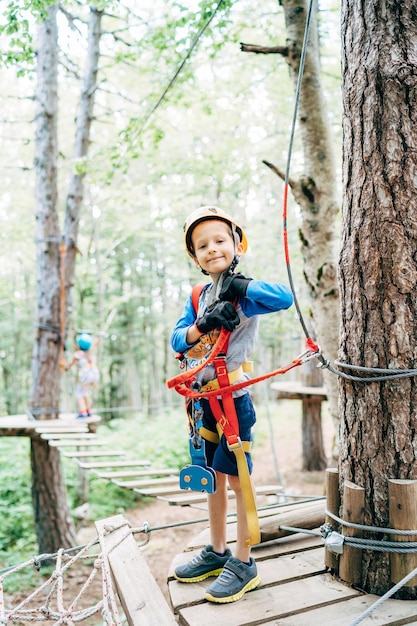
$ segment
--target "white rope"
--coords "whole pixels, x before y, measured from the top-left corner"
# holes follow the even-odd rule
[[[13,622],[32,622],[37,621],[52,622],[57,626],[73,626],[77,623],[83,621],[100,612],[105,626],[122,626],[122,620],[119,613],[109,562],[109,553],[132,533],[131,525],[126,521],[119,525],[107,525],[99,534],[100,539],[116,530],[126,526],[126,532],[121,534],[117,541],[107,550],[102,550],[99,555],[88,554],[89,550],[98,543],[96,538],[81,548],[79,552],[70,558],[62,548],[55,556],[56,562],[55,568],[49,578],[13,608],[6,609],[4,598],[4,579],[28,566],[38,566],[40,561],[46,555],[35,557],[24,563],[8,569],[0,578],[0,626],[6,626]],[[63,577],[67,570],[79,560],[94,558],[93,568],[88,577],[75,597],[66,607],[64,600],[64,588]],[[99,570],[102,575],[102,581],[103,599],[90,608],[78,608],[81,598],[85,596]],[[34,601],[38,601],[39,605],[33,608],[28,608]],[[149,532],[144,543],[149,541]],[[54,600],[57,606],[52,606]]]

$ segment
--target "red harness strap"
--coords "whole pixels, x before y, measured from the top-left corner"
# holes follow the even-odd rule
[[[230,449],[235,446],[240,442],[239,433],[239,425],[234,400],[231,392],[222,395],[223,410],[220,404],[218,397],[213,395],[209,399],[209,403],[213,413],[224,434]],[[220,388],[229,387],[230,385],[226,363],[226,354],[220,354],[212,361],[216,372],[216,375]]]

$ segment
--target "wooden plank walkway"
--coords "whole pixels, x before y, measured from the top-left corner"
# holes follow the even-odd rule
[[[378,596],[363,593],[338,580],[327,571],[324,562],[324,549],[321,537],[299,533],[266,542],[254,547],[253,552],[261,579],[260,587],[246,594],[239,602],[220,605],[207,602],[203,598],[211,579],[199,583],[187,584],[176,581],[172,575],[176,566],[189,560],[208,542],[208,530],[194,537],[187,547],[173,559],[168,576],[168,584],[171,603],[180,624],[184,626],[211,626],[215,624],[226,624],[230,626],[254,626],[260,624],[279,626],[349,626],[370,606],[378,600]],[[372,614],[361,622],[364,626],[383,625],[417,624],[417,601],[388,600]],[[228,543],[233,552],[236,533],[233,519],[228,530]],[[268,512],[262,512],[263,519],[268,516]]]
[[[50,446],[58,448],[63,457],[72,459],[78,466],[84,478],[86,472],[91,472],[101,479],[111,481],[119,488],[133,490],[144,497],[159,498],[171,505],[182,506],[192,506],[206,501],[206,494],[189,490],[182,490],[179,486],[179,473],[177,469],[154,468],[149,460],[130,460],[122,449],[117,450],[107,447],[106,442],[98,440],[96,432],[101,417],[96,415],[78,420],[74,414],[60,415],[59,419],[43,420],[36,420],[25,414],[0,418],[0,436],[21,436],[38,437],[48,442]],[[275,495],[283,489],[278,485],[257,487],[257,496]],[[234,499],[234,493],[229,491],[229,498]]]

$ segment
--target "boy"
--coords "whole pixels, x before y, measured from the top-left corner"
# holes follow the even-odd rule
[[[249,378],[242,370],[243,363],[249,359],[255,344],[260,314],[269,313],[289,308],[294,301],[290,290],[284,285],[257,281],[233,272],[240,258],[247,250],[247,240],[244,232],[233,218],[219,208],[210,206],[197,209],[188,216],[184,228],[187,252],[203,273],[210,276],[212,282],[203,288],[198,303],[198,312],[194,310],[191,295],[187,301],[182,315],[172,332],[171,345],[175,351],[183,353],[189,369],[208,357],[223,327],[231,332],[226,355],[226,363],[230,381],[239,382]],[[181,582],[196,582],[221,574],[207,589],[205,598],[211,602],[224,603],[239,600],[246,592],[256,588],[260,582],[255,561],[250,555],[249,532],[244,500],[234,452],[230,450],[223,434],[216,444],[217,424],[209,400],[201,397],[200,404],[203,412],[201,433],[204,438],[207,466],[214,469],[216,476],[216,491],[208,496],[211,543],[187,564],[176,568],[174,577]],[[252,428],[257,418],[246,387],[232,393],[239,425],[239,435],[242,442],[252,442]],[[227,481],[236,495],[237,537],[235,557],[226,545]],[[195,376],[202,392],[207,383],[216,379],[216,371],[210,363]],[[245,451],[248,470],[252,474],[252,461],[250,453]]]

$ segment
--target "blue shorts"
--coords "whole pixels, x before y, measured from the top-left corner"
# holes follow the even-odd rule
[[[227,443],[224,435],[221,436],[220,444],[216,444],[206,440],[205,445],[206,461],[208,466],[222,473],[230,475],[237,476],[238,472],[236,458],[234,453],[228,449]],[[239,434],[241,441],[253,441],[252,428],[256,421],[256,416],[254,407],[249,392],[234,399],[239,425]],[[206,399],[201,399],[201,405],[204,411],[203,420],[203,426],[209,430],[217,434],[217,430],[216,426],[217,422]],[[252,459],[250,453],[245,453],[248,465],[249,473],[252,473]]]

